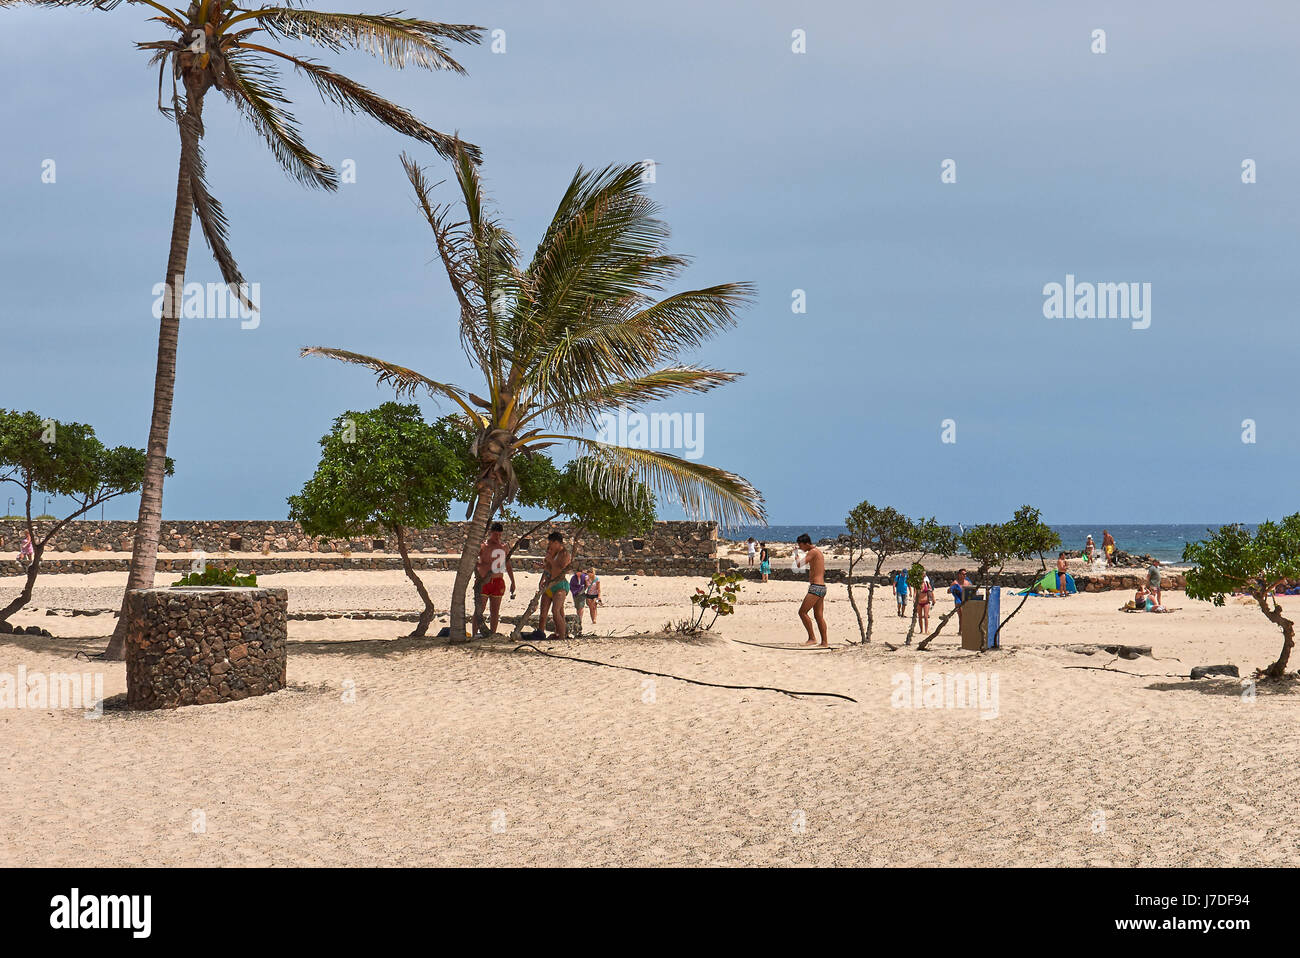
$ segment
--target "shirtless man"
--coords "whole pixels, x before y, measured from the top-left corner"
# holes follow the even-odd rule
[[[807,567],[809,575],[809,589],[799,609],[799,615],[808,635],[805,646],[818,646],[809,612],[815,617],[821,639],[820,647],[828,648],[827,627],[824,617],[824,601],[827,591],[824,579],[825,563],[824,556],[820,549],[812,545],[812,540],[808,534],[801,534],[797,540],[797,550],[803,553],[799,563]]]
[[[477,562],[476,571],[482,582],[481,594],[476,598],[473,626],[474,634],[482,627],[484,599],[490,607],[490,623],[487,634],[496,634],[499,625],[500,609],[505,592],[505,574],[509,574],[511,599],[515,596],[516,588],[512,563],[501,537],[504,530],[502,523],[493,523],[486,541],[480,550]]]
[[[552,612],[555,625],[555,636],[562,641],[568,638],[564,611],[565,598],[569,590],[569,582],[566,573],[571,563],[571,557],[563,542],[563,535],[557,530],[548,535],[548,545],[543,568],[543,587],[540,605],[539,630],[545,633],[548,611]]]

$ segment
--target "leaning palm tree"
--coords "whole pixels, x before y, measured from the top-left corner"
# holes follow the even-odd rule
[[[487,206],[473,155],[458,146],[453,160],[464,208],[433,204],[424,172],[407,156],[402,159],[458,303],[460,336],[469,360],[485,378],[481,395],[378,358],[340,349],[311,346],[302,355],[321,355],[371,368],[400,395],[422,392],[458,406],[473,437],[478,473],[466,516],[469,521],[451,601],[451,640],[462,641],[465,631],[465,594],[490,517],[516,494],[513,458],[557,443],[570,442],[582,452],[588,483],[615,502],[635,494],[634,477],[681,504],[690,515],[715,517],[725,524],[764,519],[762,497],[745,479],[721,469],[652,449],[630,447],[574,434],[610,412],[686,392],[705,392],[740,375],[678,362],[678,355],[735,324],[737,311],[753,295],[749,284],[730,283],[663,296],[663,288],[685,267],[685,260],[666,251],[668,228],[643,190],[642,165],[576,171],[530,262],[523,266],[517,242]]]
[[[166,36],[137,44],[159,68],[159,110],[176,122],[181,146],[175,204],[159,334],[154,394],[146,463],[127,591],[153,586],[176,366],[180,308],[192,222],[195,215],[225,281],[247,308],[255,308],[229,245],[228,220],[221,205],[208,191],[202,141],[204,98],[213,89],[220,91],[264,139],[276,159],[290,175],[306,186],[337,190],[337,173],[304,143],[274,61],[285,61],[316,88],[323,100],[351,113],[363,113],[450,156],[454,139],[425,125],[411,112],[319,62],[275,49],[283,41],[305,41],[334,53],[349,49],[364,51],[397,68],[413,65],[465,73],[449,52],[450,42],[478,43],[482,28],[438,23],[391,14],[328,13],[291,6],[243,7],[229,0],[195,0],[184,10],[149,0],[0,0],[0,6],[79,7],[110,11],[123,3],[152,8]],[[126,617],[121,616],[105,656],[122,658]],[[170,107],[163,103],[164,78],[171,72]]]

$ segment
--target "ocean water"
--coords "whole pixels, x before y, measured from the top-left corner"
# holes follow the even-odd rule
[[[1082,551],[1088,535],[1092,535],[1100,552],[1103,529],[1109,529],[1120,550],[1135,554],[1148,554],[1166,563],[1180,563],[1186,543],[1201,540],[1223,523],[1147,525],[1099,524],[1085,524],[1053,525],[1054,530],[1061,536],[1063,549]],[[743,541],[752,535],[757,541],[792,542],[805,531],[815,542],[824,538],[834,538],[848,531],[843,525],[773,525],[764,527],[754,526],[740,526],[733,530],[725,530],[719,534],[734,541]],[[953,525],[954,531],[960,531],[960,527]],[[1245,524],[1253,529],[1255,524]]]

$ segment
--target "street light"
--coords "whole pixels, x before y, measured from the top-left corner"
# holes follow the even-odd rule
[[[51,497],[47,495],[45,498],[45,507],[43,513],[45,515],[49,515],[49,505],[51,501]]]
[[[6,514],[7,517],[13,515],[13,506],[15,501],[13,497],[8,497],[8,504]]]

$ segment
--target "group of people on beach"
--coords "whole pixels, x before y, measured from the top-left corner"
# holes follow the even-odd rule
[[[771,554],[766,542],[757,543],[753,537],[749,537],[746,543],[748,564],[751,568],[755,565],[756,553],[762,582],[767,584],[771,571]]]
[[[1101,557],[1105,566],[1113,565],[1118,551],[1116,543],[1111,533],[1107,530],[1103,530],[1102,552]],[[1092,536],[1088,534],[1083,551],[1083,558],[1090,567],[1098,561],[1097,549]]]
[[[554,530],[548,536],[546,553],[543,558],[543,586],[540,594],[538,631],[545,633],[550,619],[556,638],[563,640],[568,637],[565,605],[567,597],[572,597],[577,617],[578,631],[582,631],[584,611],[589,612],[593,626],[597,621],[597,610],[603,602],[601,595],[601,581],[594,566],[578,569],[570,575],[573,557],[564,542],[563,534]],[[515,599],[516,585],[510,552],[502,540],[503,526],[500,522],[492,524],[487,538],[479,552],[476,569],[481,585],[476,597],[472,628],[476,635],[494,635],[499,627],[501,603],[505,595],[505,581],[509,578],[511,600]],[[483,619],[485,610],[489,620],[485,626]]]

